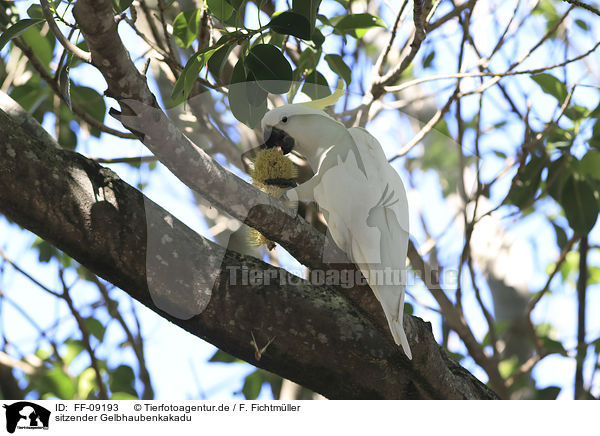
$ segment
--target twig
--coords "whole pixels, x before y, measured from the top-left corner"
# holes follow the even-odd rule
[[[371,87],[371,95],[372,100],[377,100],[385,93],[384,86],[390,85],[398,81],[401,75],[410,64],[416,55],[422,43],[426,36],[425,18],[431,9],[431,0],[426,0],[423,8],[418,0],[414,1],[414,19],[415,29],[413,33],[413,39],[410,45],[410,50],[404,56],[400,63],[383,77],[380,77],[374,81]]]
[[[490,380],[492,386],[501,398],[508,398],[508,390],[495,362],[485,353],[482,346],[478,343],[466,321],[457,311],[442,289],[439,280],[438,272],[432,269],[423,259],[416,249],[412,241],[409,239],[408,255],[411,265],[420,276],[432,295],[436,300],[449,325],[459,336],[465,345],[469,353],[476,363],[486,371]]]
[[[177,58],[173,49],[172,42],[170,37],[170,33],[168,31],[167,24],[165,16],[166,5],[164,0],[158,0],[159,20],[161,22],[163,30],[163,36],[165,40],[166,50],[170,58],[174,64],[178,64],[179,62]]]
[[[37,72],[44,81],[46,81],[55,94],[60,97],[62,101],[66,103],[65,99],[61,92],[58,84],[46,70],[44,66],[39,61],[29,46],[19,38],[15,38],[13,41],[25,55],[29,60],[31,65]],[[103,132],[125,139],[139,139],[135,134],[123,132],[113,129],[94,119],[77,104],[72,101],[72,112],[89,125]]]
[[[580,7],[589,11],[599,16],[600,16],[600,10],[599,10],[593,6],[590,5],[577,0],[562,0],[573,5]]]
[[[456,17],[460,15],[464,10],[473,8],[477,0],[470,0],[458,6],[457,6],[450,12],[444,16],[433,22],[427,25],[427,33],[439,27],[443,24],[451,19]]]
[[[532,356],[519,367],[506,381],[507,385],[509,388],[523,375],[530,371],[540,361],[548,355],[546,352],[542,354],[537,354]]]
[[[34,374],[37,368],[29,363],[16,359],[4,352],[0,350],[0,364],[7,367],[17,369],[28,375]]]
[[[376,71],[379,76],[381,76],[388,56],[390,52],[397,33],[398,28],[401,18],[403,12],[408,3],[408,0],[404,0],[404,1],[396,17],[395,21],[391,30],[389,38],[388,43],[385,50],[381,54],[377,60],[373,69]]]
[[[57,39],[63,47],[77,57],[82,61],[86,63],[92,63],[91,53],[85,51],[81,49],[75,45],[63,35],[61,31],[55,23],[53,15],[51,11],[47,0],[40,0],[40,2],[43,14],[51,30]]]
[[[39,287],[48,293],[56,297],[60,297],[62,295],[50,289],[41,283],[28,273],[21,268],[10,259],[4,251],[0,247],[0,256],[7,262],[16,270],[27,278]]]
[[[510,65],[507,70],[508,73],[523,62],[547,40],[550,36],[554,34],[558,28],[563,22],[574,7],[572,5],[565,13],[555,24],[551,29],[549,29],[543,37],[526,53],[522,57],[522,58]],[[482,85],[478,88],[472,91],[463,93],[463,96],[469,95],[484,91],[498,82],[502,78],[497,76]],[[591,50],[573,59],[572,61],[580,59],[586,56],[596,49],[600,43],[599,41]],[[557,64],[557,66],[564,66],[562,64]]]
[[[585,340],[586,328],[585,324],[586,298],[586,293],[588,273],[587,268],[588,240],[588,236],[584,235],[581,239],[579,247],[579,274],[577,286],[578,312],[576,364],[574,392],[574,399],[582,399],[585,394],[583,375],[583,365],[586,357],[587,347]]]
[[[528,305],[526,313],[526,319],[530,333],[536,347],[536,351],[539,356],[543,356],[543,352],[541,348],[541,342],[535,332],[535,328],[531,319],[531,314],[540,300],[549,290],[550,285],[555,275],[559,272],[562,265],[566,259],[566,257],[575,243],[579,239],[579,235],[575,234],[568,242],[563,249],[556,263],[552,272],[549,276],[543,289],[536,293]]]
[[[556,64],[539,68],[521,71],[508,71],[503,73],[483,72],[444,74],[426,77],[413,80],[394,86],[385,86],[384,89],[388,92],[400,92],[410,87],[418,85],[425,82],[449,79],[489,77],[499,78],[503,77],[527,74],[537,74],[552,69],[564,66],[568,64],[579,60],[587,56],[595,51],[600,46],[600,42],[597,42],[590,50],[578,56]]]
[[[142,399],[149,400],[154,398],[154,393],[145,359],[143,341],[142,337],[139,333],[138,327],[138,334],[134,335],[119,311],[117,302],[111,299],[108,289],[95,274],[91,274],[91,281],[96,284],[106,304],[107,309],[111,316],[118,321],[126,335],[131,346],[138,360],[140,374],[139,376],[144,386],[144,390],[142,395]]]
[[[59,271],[59,278],[63,287],[63,292],[60,296],[67,304],[72,314],[76,321],[82,336],[82,341],[85,349],[90,357],[91,365],[96,376],[96,380],[99,390],[98,394],[100,399],[108,400],[108,393],[105,385],[103,381],[99,363],[90,342],[91,336],[80,313],[77,310],[69,294],[69,289],[64,280],[64,276],[62,268]]]
[[[420,131],[406,144],[402,148],[397,155],[389,159],[389,162],[392,162],[396,159],[405,155],[421,141],[429,131],[431,131],[449,109],[453,101],[457,98],[458,94],[454,93],[448,100],[444,106],[437,111],[434,115]]]

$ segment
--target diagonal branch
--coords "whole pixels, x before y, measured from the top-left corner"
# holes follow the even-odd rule
[[[447,356],[434,339],[429,325],[416,317],[406,317],[414,346],[412,363],[372,324],[365,321],[356,308],[334,289],[312,284],[254,258],[227,251],[196,234],[178,220],[106,169],[76,153],[50,146],[30,134],[4,112],[0,110],[0,135],[5,139],[0,144],[0,212],[49,241],[95,273],[110,281],[160,315],[199,337],[240,358],[292,380],[331,398],[496,398],[495,394]],[[185,304],[204,293],[212,294],[204,310],[200,314],[183,319],[161,310],[152,289],[175,291]],[[256,362],[251,332],[261,343],[278,336]],[[213,265],[215,258],[220,262],[213,286],[202,280],[206,265]],[[244,284],[243,276],[235,275],[243,269],[257,271],[263,279],[257,284]],[[158,272],[150,268],[158,253],[152,250],[152,243],[164,244]]]

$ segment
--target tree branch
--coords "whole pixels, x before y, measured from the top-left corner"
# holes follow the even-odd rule
[[[588,10],[588,11],[593,13],[598,16],[600,16],[600,10],[599,10],[593,6],[577,0],[562,0],[564,1],[578,7]]]
[[[163,317],[231,354],[303,385],[330,398],[496,398],[495,394],[447,356],[434,340],[429,324],[415,317],[406,317],[414,358],[412,363],[336,289],[314,285],[254,258],[228,251],[196,234],[167,212],[122,181],[112,172],[76,153],[50,146],[30,135],[5,112],[0,111],[0,135],[5,138],[0,144],[0,212],[49,241],[95,273],[110,281]],[[164,312],[155,301],[164,296],[157,291],[167,290],[187,307],[208,293],[210,300],[201,314],[186,319]],[[242,285],[240,275],[232,277],[232,273],[243,269],[260,272],[262,278],[273,277],[278,279],[256,285]],[[257,362],[254,357],[251,332],[261,344],[274,336],[278,336]],[[204,280],[209,273],[216,273],[213,287]],[[152,251],[160,244],[161,252]],[[216,258],[219,268],[212,268]]]
[[[61,31],[58,27],[54,20],[53,15],[47,0],[41,0],[40,2],[43,14],[52,32],[55,36],[59,42],[66,50],[70,52],[82,61],[86,63],[90,63],[91,59],[90,53],[85,51],[81,49],[75,45],[68,39],[63,35]]]

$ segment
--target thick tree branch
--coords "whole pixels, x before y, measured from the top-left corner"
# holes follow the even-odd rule
[[[356,308],[334,289],[313,285],[256,259],[228,251],[202,238],[108,170],[76,153],[62,150],[36,139],[4,112],[0,110],[0,135],[5,139],[0,144],[0,212],[49,241],[97,274],[110,281],[165,318],[233,355],[292,380],[331,398],[496,398],[495,394],[448,357],[435,342],[428,324],[416,317],[407,317],[414,357],[410,363],[392,342],[357,312]],[[190,305],[207,293],[212,293],[210,301],[202,313],[188,319],[172,316],[157,307],[155,300],[157,296],[151,289],[165,289],[176,294],[183,305]],[[240,285],[240,274],[233,280],[230,274],[243,268],[262,272],[278,279],[255,286]],[[207,290],[203,268],[216,259],[221,261],[214,286]],[[255,361],[252,334],[261,342],[277,336],[259,361]],[[163,244],[163,259],[157,264],[151,244]],[[175,272],[179,281],[168,282]]]
[[[108,83],[107,94],[120,101],[122,112],[119,117],[126,127],[139,133],[141,140],[173,173],[189,187],[212,204],[236,218],[257,229],[269,239],[279,243],[299,261],[310,268],[325,270],[344,268],[354,274],[356,269],[346,256],[331,240],[277,200],[240,179],[222,167],[178,130],[158,106],[155,98],[148,88],[145,78],[137,71],[119,37],[112,15],[112,4],[110,0],[97,1],[79,0],[74,7],[73,13],[80,26],[92,55],[92,61],[99,69]],[[384,331],[389,331],[381,307],[366,284],[362,286],[355,286],[343,294],[359,308],[361,314]],[[410,340],[411,333],[409,328],[407,334]]]

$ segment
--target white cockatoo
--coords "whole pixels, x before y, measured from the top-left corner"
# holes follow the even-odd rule
[[[336,101],[335,95],[326,100],[280,106],[266,113],[261,124],[265,134],[265,147],[280,146],[285,154],[294,150],[305,157],[315,173],[311,179],[285,193],[289,201],[315,201],[322,212],[334,241],[360,269],[383,308],[394,341],[401,346],[408,357],[413,358],[403,327],[403,316],[405,289],[405,266],[409,236],[408,204],[405,189],[400,177],[387,160],[380,144],[369,132],[361,128],[347,128],[322,110]]]

